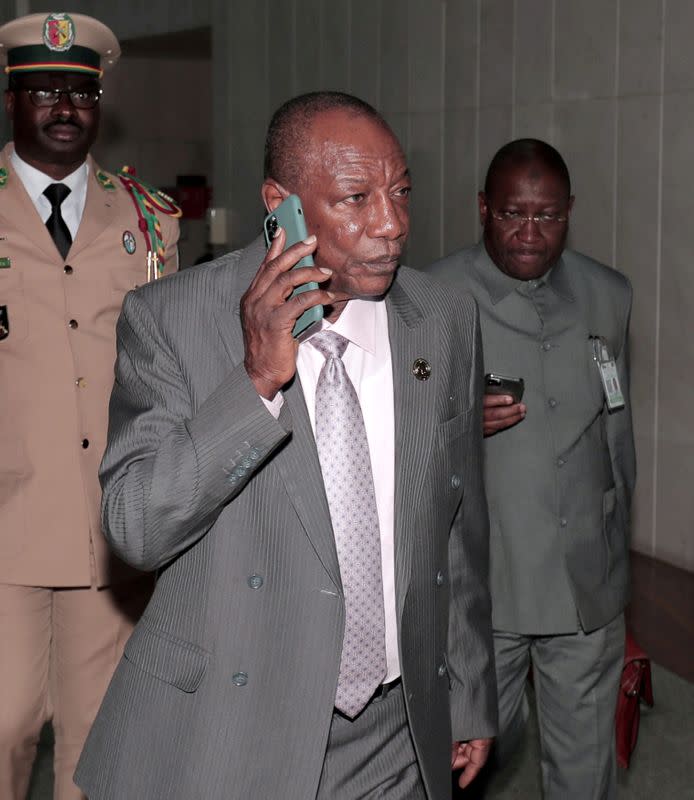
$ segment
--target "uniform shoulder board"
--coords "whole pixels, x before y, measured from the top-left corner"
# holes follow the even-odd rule
[[[170,196],[158,189],[146,183],[136,176],[134,168],[126,165],[118,173],[118,177],[126,189],[133,197],[137,201],[137,194],[141,198],[150,203],[153,208],[162,213],[175,218],[179,218],[183,215],[180,208]]]

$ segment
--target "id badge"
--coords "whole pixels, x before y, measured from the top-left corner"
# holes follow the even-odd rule
[[[601,379],[604,393],[608,408],[611,412],[623,408],[625,403],[614,358],[610,353],[608,345],[604,337],[592,336],[593,357],[597,364]]]

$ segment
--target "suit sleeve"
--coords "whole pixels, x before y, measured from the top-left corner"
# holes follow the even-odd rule
[[[625,299],[623,305],[623,318],[620,348],[616,358],[617,371],[625,403],[624,408],[611,413],[605,408],[604,412],[607,437],[618,504],[623,515],[625,535],[628,536],[631,501],[636,479],[636,460],[633,434],[630,389],[629,345],[629,325],[632,302],[632,286],[627,282]]]
[[[284,408],[277,421],[263,404],[241,364],[231,368],[227,377],[195,411],[177,357],[140,292],[127,295],[117,329],[116,377],[110,403],[108,442],[100,471],[102,487],[102,527],[111,546],[122,559],[139,569],[150,570],[159,568],[194,543],[207,532],[225,506],[235,498],[278,445],[290,435],[291,423],[289,412]]]
[[[468,296],[469,308],[468,318],[474,334],[465,336],[471,343],[471,372],[468,380],[472,411],[468,433],[463,445],[465,449],[463,498],[452,528],[449,542],[450,606],[447,656],[451,690],[451,717],[453,740],[460,741],[494,736],[497,731],[497,699],[491,616],[491,602],[488,584],[489,560],[489,520],[483,478],[482,411],[483,361],[478,308],[472,298]]]

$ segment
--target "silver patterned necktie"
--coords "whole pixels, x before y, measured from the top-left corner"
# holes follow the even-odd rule
[[[311,337],[310,342],[326,359],[319,375],[316,390],[315,436],[336,545],[345,601],[345,627],[335,707],[352,719],[362,710],[386,675],[385,630],[380,535],[369,449],[363,417],[358,397],[341,358],[349,341],[332,331],[323,331]]]

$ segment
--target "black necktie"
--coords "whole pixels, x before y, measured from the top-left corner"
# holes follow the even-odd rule
[[[72,243],[72,238],[69,230],[61,214],[60,207],[62,203],[70,193],[72,189],[61,183],[52,183],[43,192],[51,204],[52,209],[51,214],[46,222],[46,226],[55,244],[63,259],[66,258]]]

